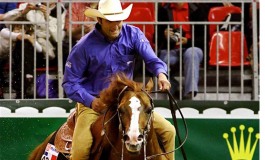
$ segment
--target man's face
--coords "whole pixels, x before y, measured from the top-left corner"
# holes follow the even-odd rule
[[[124,21],[109,21],[105,19],[100,18],[99,20],[98,18],[98,22],[101,24],[101,28],[103,33],[106,37],[108,40],[112,41],[116,39],[119,35],[120,34],[123,22]]]

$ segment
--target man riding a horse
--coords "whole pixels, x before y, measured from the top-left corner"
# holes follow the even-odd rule
[[[92,124],[97,120],[98,116],[106,110],[108,106],[102,102],[98,96],[101,91],[110,85],[109,77],[119,72],[123,72],[128,78],[132,79],[136,56],[140,56],[144,61],[148,70],[158,78],[159,90],[169,90],[171,85],[167,78],[167,67],[165,63],[158,58],[151,47],[149,42],[142,31],[138,28],[127,24],[123,24],[123,20],[128,18],[132,8],[132,4],[123,10],[121,4],[120,0],[100,0],[98,6],[98,10],[89,8],[85,11],[85,15],[89,17],[93,17],[97,18],[97,23],[94,30],[84,36],[73,48],[68,58],[66,63],[63,83],[63,87],[67,96],[71,99],[77,102],[76,107],[76,122],[74,132],[70,159],[75,160],[88,160],[90,155],[90,151],[93,139],[90,129]],[[173,125],[158,113],[154,112],[153,115],[154,121],[153,125],[155,132],[161,140],[167,153],[175,149],[175,129]],[[174,153],[168,154],[169,159],[174,160]]]

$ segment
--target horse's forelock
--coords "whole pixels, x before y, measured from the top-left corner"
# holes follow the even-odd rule
[[[121,91],[125,85],[126,86],[127,86],[134,91],[140,91],[143,85],[140,83],[134,81],[130,79],[123,73],[119,73],[115,75],[114,76],[112,80],[113,83],[111,83],[112,86],[112,84],[117,86],[114,86],[120,88],[119,90]]]
[[[117,98],[120,93],[125,86],[127,86],[133,91],[141,91],[143,84],[141,83],[139,83],[129,79],[124,73],[119,73],[117,74],[116,74],[110,78],[110,83],[109,87],[103,90],[100,94],[101,100],[107,105],[111,105],[115,103],[117,103]]]

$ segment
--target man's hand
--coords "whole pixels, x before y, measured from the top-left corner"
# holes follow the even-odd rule
[[[168,37],[169,35],[169,37],[173,35],[174,34],[173,29],[174,28],[166,28],[164,31],[164,35],[166,39]]]
[[[159,89],[163,91],[168,90],[170,89],[171,85],[166,76],[164,73],[160,73],[158,76],[158,83]]]
[[[22,33],[20,34],[16,37],[16,39],[21,41],[23,38],[23,34]],[[24,35],[25,37],[25,34]]]
[[[179,44],[186,45],[188,41],[188,39],[186,37],[182,37],[180,41],[175,43],[177,44],[175,45],[181,45]]]
[[[100,99],[101,98],[95,98],[91,105],[91,108],[95,111],[99,113],[104,113],[107,107]]]
[[[30,35],[26,34],[25,39],[27,39],[34,47],[34,41],[35,37],[34,39],[34,34]]]
[[[22,15],[26,15],[29,11],[34,10],[36,10],[36,6],[34,4],[28,3],[26,7],[22,12]]]
[[[46,5],[41,5],[38,7],[36,7],[36,10],[40,10],[43,14],[46,21],[47,20],[50,14],[50,10],[48,10],[48,8]],[[47,9],[48,11],[47,13]]]

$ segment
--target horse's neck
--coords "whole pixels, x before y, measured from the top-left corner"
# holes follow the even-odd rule
[[[110,141],[117,141],[117,140],[119,133],[119,124],[118,113],[117,115],[116,110],[111,110],[106,114],[105,121],[105,126],[106,134],[107,134]]]
[[[104,156],[103,154],[103,159],[114,160],[120,159],[120,157],[122,153],[122,133],[119,128],[119,124],[118,113],[117,115],[116,111],[109,111],[109,113],[107,113],[105,123],[107,120],[108,122],[105,126],[105,136],[104,140],[103,145],[105,149]],[[111,121],[108,121],[109,119]]]

